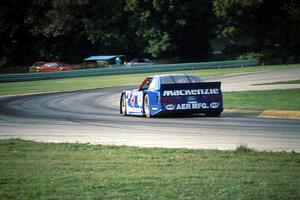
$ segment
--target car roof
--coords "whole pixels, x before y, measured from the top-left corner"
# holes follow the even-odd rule
[[[200,77],[195,75],[189,74],[162,74],[160,75],[149,76],[149,77],[158,78],[170,76],[193,76]]]
[[[173,77],[173,78],[177,76],[177,77],[180,76],[191,76],[199,78],[201,81],[202,83],[202,81],[205,82],[205,81],[206,80],[201,77],[196,75],[188,74],[163,74],[159,75],[147,76],[147,78],[158,79],[162,78],[163,77]]]

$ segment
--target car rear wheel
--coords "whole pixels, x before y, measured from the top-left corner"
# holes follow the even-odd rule
[[[126,116],[127,114],[126,115],[127,111],[127,108],[126,101],[124,93],[121,97],[120,108],[120,114],[122,114]]]
[[[149,96],[147,95],[145,95],[144,100],[144,104],[143,102],[144,108],[144,113],[147,118],[151,118],[150,108],[149,101]]]
[[[208,112],[204,114],[206,115],[204,116],[209,117],[219,117],[221,114],[221,112]]]

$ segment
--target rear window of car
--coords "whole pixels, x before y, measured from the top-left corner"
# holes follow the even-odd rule
[[[171,76],[163,76],[160,78],[161,84],[172,84],[189,83],[195,83],[201,82],[205,81],[203,80],[199,77],[191,75],[173,75],[175,76],[169,75]]]
[[[191,75],[188,76],[188,77],[191,83],[195,83],[204,82],[204,80],[199,77]]]
[[[170,76],[163,76],[160,78],[161,84],[174,84],[175,82],[175,80]]]
[[[190,81],[187,76],[183,76],[179,75],[181,76],[173,76],[175,83],[190,83]]]

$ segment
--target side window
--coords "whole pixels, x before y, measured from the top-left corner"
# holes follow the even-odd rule
[[[205,81],[199,77],[190,75],[188,77],[192,83],[196,83],[203,82]]]
[[[48,67],[57,67],[59,65],[56,63],[52,63],[48,64]]]

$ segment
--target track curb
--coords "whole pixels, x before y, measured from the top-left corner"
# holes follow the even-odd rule
[[[269,110],[265,110],[260,113],[259,117],[268,118],[278,118],[295,119],[300,119],[300,111],[281,110],[277,110],[271,109]]]

